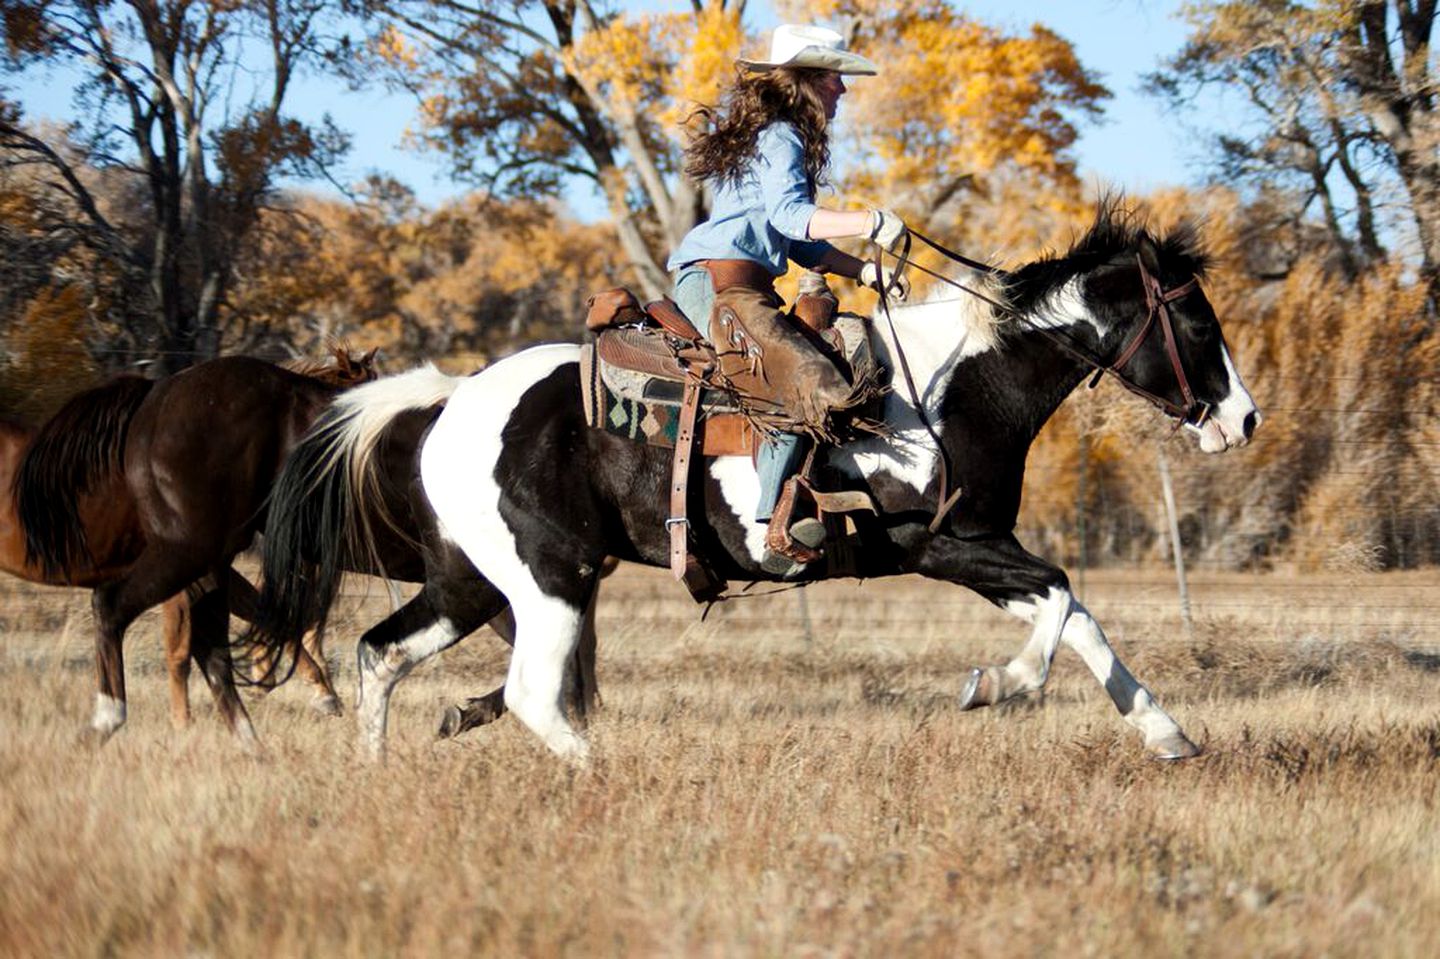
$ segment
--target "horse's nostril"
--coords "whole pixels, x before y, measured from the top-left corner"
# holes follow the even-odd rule
[[[1258,411],[1252,410],[1245,418],[1242,425],[1243,436],[1249,441],[1259,423],[1260,419]]]

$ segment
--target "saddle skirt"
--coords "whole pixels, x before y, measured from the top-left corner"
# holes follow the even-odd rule
[[[698,376],[704,385],[700,392],[696,440],[704,456],[755,455],[768,428],[763,415],[715,377],[719,364],[713,347],[702,338],[689,339],[670,314],[657,319],[650,304],[644,316],[630,315],[630,323],[598,329],[596,340],[581,347],[582,394],[587,423],[593,428],[659,447],[674,447],[679,430],[685,384]],[[831,327],[818,335],[824,341],[820,347],[846,372],[874,370],[874,362],[867,321],[853,314],[840,314]]]

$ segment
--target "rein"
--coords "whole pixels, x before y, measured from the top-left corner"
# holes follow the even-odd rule
[[[1096,372],[1087,387],[1093,390],[1107,372],[1122,386],[1183,423],[1193,416],[1198,427],[1209,416],[1209,405],[1196,401],[1179,355],[1168,304],[1188,294],[1198,287],[1198,277],[1193,277],[1185,283],[1166,291],[1146,267],[1138,253],[1136,259],[1147,302],[1147,319],[1113,363],[1104,363],[1068,336],[1034,322],[1028,317],[953,279],[910,262],[908,236],[913,235],[948,259],[989,275],[1003,275],[1004,271],[992,265],[971,259],[950,249],[920,232],[909,229],[906,245],[897,257],[897,274],[908,265],[987,302],[1002,313],[1025,323]],[[1181,406],[1143,388],[1126,377],[1122,371],[1144,341],[1158,319],[1165,339],[1166,351],[1186,405]]]
[[[916,230],[907,229],[900,254],[892,253],[877,244],[874,258],[881,309],[889,327],[897,358],[911,399],[922,424],[936,446],[940,463],[940,485],[935,515],[928,528],[934,534],[963,491],[961,487],[949,492],[950,467],[947,453],[920,400],[889,308],[889,292],[908,265],[986,302],[1000,313],[1025,323],[1073,357],[1095,370],[1087,388],[1094,389],[1107,373],[1132,394],[1140,396],[1177,420],[1176,428],[1193,419],[1194,425],[1202,426],[1210,412],[1210,405],[1196,400],[1181,361],[1168,305],[1198,288],[1198,277],[1166,291],[1137,254],[1136,259],[1147,303],[1147,318],[1113,363],[1105,363],[1070,337],[1037,322],[974,288],[910,261],[912,237],[917,238],[947,259],[989,276],[1002,276],[1005,270],[963,255]],[[1165,348],[1185,404],[1181,406],[1138,385],[1122,372],[1158,322],[1164,337]],[[888,253],[898,262],[887,281],[882,256]]]

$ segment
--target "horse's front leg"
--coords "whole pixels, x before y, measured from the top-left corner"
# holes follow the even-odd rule
[[[1064,572],[1027,552],[1011,534],[974,541],[935,537],[917,554],[917,573],[967,586],[1013,614],[1032,623],[1032,633],[1020,652],[1005,665],[973,669],[961,695],[962,709],[997,704],[1017,695],[1044,688],[1057,647],[1063,642],[1076,651],[1103,686],[1123,718],[1143,734],[1147,749],[1158,758],[1175,759],[1194,757],[1200,751],[1115,654],[1095,619],[1073,596]]]
[[[1137,680],[1112,649],[1098,623],[1079,602],[1075,601],[1064,627],[1062,641],[1080,655],[1094,676],[1101,682],[1121,715],[1144,736],[1147,749],[1155,758],[1171,760],[1186,759],[1199,755],[1200,749],[1184,733],[1176,722],[1156,702],[1150,691]]]

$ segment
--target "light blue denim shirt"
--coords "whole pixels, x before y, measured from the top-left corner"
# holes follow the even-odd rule
[[[831,247],[828,242],[808,240],[807,227],[816,207],[813,188],[804,171],[802,141],[791,124],[777,121],[764,128],[757,139],[757,156],[750,169],[735,181],[716,184],[710,219],[692,229],[673,252],[667,267],[673,271],[701,259],[746,259],[760,264],[779,277],[787,271],[789,259],[807,267],[816,266]]]

